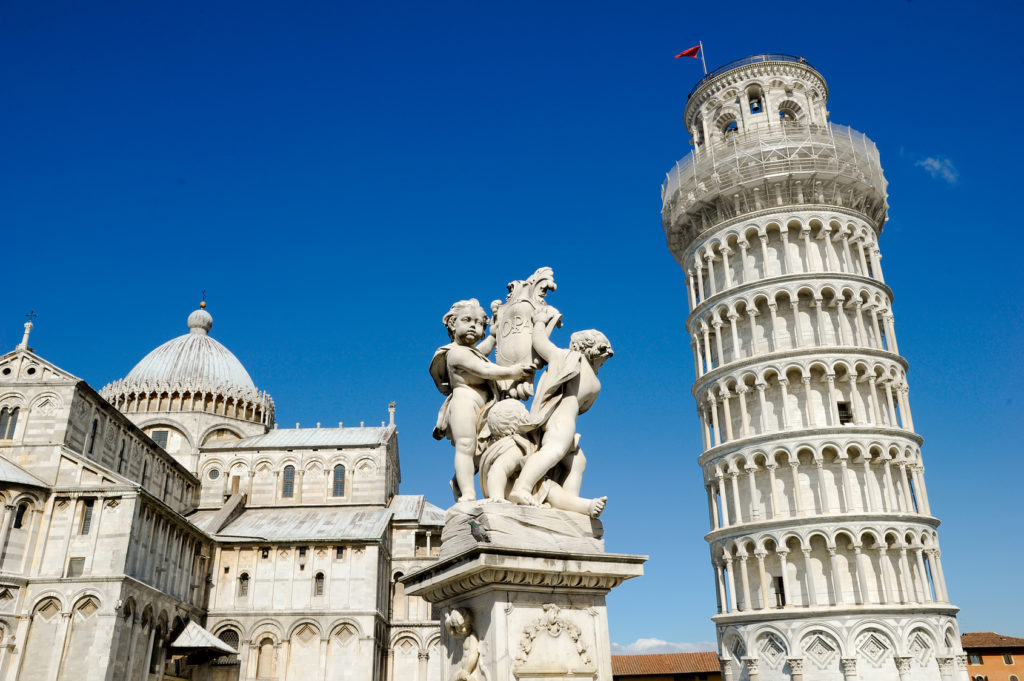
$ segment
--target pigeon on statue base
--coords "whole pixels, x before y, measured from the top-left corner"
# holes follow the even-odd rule
[[[490,537],[485,528],[476,521],[471,519],[469,522],[471,529],[471,534],[478,542],[491,543]]]

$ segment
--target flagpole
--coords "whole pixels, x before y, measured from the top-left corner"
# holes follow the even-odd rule
[[[701,58],[704,71],[706,77],[708,74],[702,41],[699,41]]]

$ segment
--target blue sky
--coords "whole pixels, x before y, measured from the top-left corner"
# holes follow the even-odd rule
[[[802,4],[641,2],[270,3],[250,2],[8,3],[0,12],[0,233],[3,237],[0,349],[16,345],[27,310],[39,312],[33,344],[39,353],[98,387],[125,374],[150,349],[185,330],[185,319],[206,289],[218,337],[276,400],[280,425],[379,422],[397,399],[404,489],[447,507],[452,449],[429,436],[440,402],[426,369],[433,350],[447,340],[439,319],[455,298],[501,298],[505,283],[549,264],[560,287],[549,300],[565,314],[566,330],[595,327],[609,335],[617,354],[602,371],[603,395],[579,424],[590,464],[584,492],[611,496],[605,519],[608,550],[650,554],[646,576],[623,585],[608,598],[613,640],[624,645],[644,637],[676,643],[713,640],[714,589],[706,544],[707,512],[697,457],[700,439],[690,387],[694,366],[682,328],[686,312],[682,274],[665,247],[658,190],[666,170],[688,151],[681,119],[687,92],[702,74],[699,62],[671,56],[703,39],[709,66],[768,50],[805,56],[829,81],[831,120],[862,130],[878,143],[889,184],[891,215],[881,240],[887,282],[894,288],[899,347],[909,360],[914,422],[924,436],[928,489],[938,516],[947,581],[964,629],[1022,635],[1020,574],[1020,423],[1022,270],[1015,232],[1022,138],[1014,120],[1024,105],[1019,30],[1024,12],[1014,3],[904,1]]]

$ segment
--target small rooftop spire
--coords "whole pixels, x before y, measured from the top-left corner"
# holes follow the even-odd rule
[[[389,425],[394,427],[395,423],[396,402],[392,401],[388,404],[389,420]]]
[[[32,351],[28,344],[31,331],[34,326],[33,321],[38,315],[33,310],[24,316],[29,320],[24,325],[24,334],[21,342],[16,349]]]

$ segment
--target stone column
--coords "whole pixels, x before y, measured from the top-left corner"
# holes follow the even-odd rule
[[[826,376],[828,387],[829,409],[831,417],[831,421],[830,425],[833,427],[841,426],[838,409],[838,400],[836,399],[835,376],[833,373],[827,373]]]
[[[803,681],[803,658],[787,658],[786,661],[790,668],[790,675],[791,681]]]
[[[936,660],[940,674],[941,681],[953,681],[954,679],[955,662],[953,657],[936,657]]]
[[[844,604],[846,600],[843,595],[842,582],[839,571],[837,549],[834,547],[828,547],[830,559],[830,569],[835,597],[836,605]]]
[[[729,474],[734,502],[734,519],[737,524],[743,522],[743,514],[741,509],[742,503],[742,497],[739,491],[738,479],[739,473],[735,471]]]
[[[936,602],[932,594],[932,588],[929,581],[929,573],[926,568],[923,557],[923,547],[915,547],[915,552],[918,565],[921,586],[924,596],[923,602]]]
[[[714,561],[714,570],[715,568],[718,608],[720,613],[728,612],[727,605],[727,600],[722,562]]]
[[[765,560],[767,553],[764,551],[756,551],[755,555],[758,564],[759,584],[759,590],[761,605],[761,609],[768,609],[768,581],[765,566]]]
[[[805,410],[806,426],[812,428],[817,427],[813,406],[811,398],[812,394],[810,384],[811,380],[810,376],[804,375],[801,380],[803,388],[805,403]]]
[[[888,604],[891,600],[892,587],[891,580],[888,569],[888,565],[887,548],[883,546],[878,547],[879,556],[878,560],[879,564],[879,570],[881,574],[883,587],[879,599],[881,604]]]
[[[791,461],[790,464],[792,476],[793,484],[794,501],[795,509],[794,516],[800,516],[804,515],[804,510],[802,500],[802,490],[798,471],[799,461]]]
[[[756,681],[759,679],[758,658],[744,657],[743,662],[747,669],[748,677],[749,681]]]
[[[790,426],[788,412],[788,379],[784,377],[780,377],[778,380],[781,394],[781,405],[780,410],[782,421],[782,430],[789,430]]]
[[[776,553],[780,560],[781,574],[785,602],[784,607],[790,609],[793,605],[792,592],[789,581],[787,555],[789,550],[783,549],[777,549]]]
[[[779,350],[777,332],[777,304],[773,301],[767,304],[771,316],[770,343],[770,351],[775,352]]]
[[[783,274],[790,274],[795,272],[791,262],[789,248],[789,239],[788,228],[782,227],[780,230],[780,234],[782,242],[783,252],[781,263],[784,269]]]
[[[753,465],[749,465],[745,467],[747,473],[749,494],[748,498],[749,508],[748,518],[751,522],[755,520],[760,516],[759,511],[756,511],[755,500],[757,500],[757,493],[755,476],[757,468]]]
[[[769,260],[767,246],[767,235],[759,232],[759,240],[761,245],[762,257],[762,265],[761,278],[763,279],[769,277],[768,266]]]
[[[748,554],[742,553],[736,557],[739,563],[742,592],[742,604],[739,609],[743,611],[753,610],[752,604],[749,578],[749,573],[747,564]]]
[[[907,681],[910,675],[912,658],[908,657],[896,656],[894,659],[899,676],[900,681]]]
[[[870,346],[867,340],[862,315],[863,301],[857,299],[854,304],[855,306],[855,325],[857,340],[859,344],[866,347]]]
[[[840,663],[844,681],[857,681],[857,658],[841,658]]]
[[[714,446],[719,446],[722,442],[718,416],[717,401],[713,394],[709,394],[708,399],[712,416],[712,422],[714,441]]]
[[[817,324],[818,333],[817,342],[820,347],[824,347],[827,343],[825,332],[825,318],[823,310],[823,300],[820,296],[813,299],[813,304],[815,308],[815,316]]]
[[[733,252],[729,246],[723,243],[720,248],[722,256],[723,267],[725,276],[725,288],[728,289],[733,287],[733,280],[731,268],[729,262],[729,257]]]
[[[728,507],[728,500],[726,492],[726,487],[724,483],[724,475],[719,473],[716,477],[719,493],[721,500],[721,519],[722,527],[727,527],[731,525]]]
[[[695,309],[697,305],[697,301],[694,286],[695,288],[694,276],[692,272],[687,272],[687,287],[688,298],[690,305],[690,309],[691,311]]]
[[[752,352],[753,356],[757,356],[761,354],[760,344],[758,338],[757,327],[755,318],[758,314],[756,309],[748,308],[747,313],[750,325],[750,334],[752,346]]]
[[[705,363],[705,373],[708,373],[715,368],[712,359],[712,355],[710,343],[710,332],[707,326],[704,322],[701,322],[701,330],[703,338],[703,343]]]
[[[699,302],[702,303],[705,301],[706,297],[703,281],[703,267],[699,261],[699,257],[695,257],[696,278],[699,295]]]
[[[867,578],[867,569],[864,564],[862,549],[861,545],[854,545],[855,563],[858,583],[860,590],[860,599],[858,604],[863,605],[870,602]]]
[[[725,563],[725,570],[727,583],[729,612],[734,612],[738,611],[735,584],[735,578],[733,572],[733,561],[732,557],[726,554],[723,559]]]
[[[766,403],[765,392],[767,384],[763,382],[759,382],[755,384],[755,386],[758,392],[760,411],[759,415],[760,429],[760,434],[765,434],[767,431],[767,423],[765,419],[766,409]]]
[[[744,439],[750,437],[749,420],[746,403],[746,395],[749,390],[745,384],[741,384],[737,389],[738,399],[741,417],[741,428]]]
[[[842,505],[842,511],[847,513],[851,512],[851,508],[848,490],[849,486],[848,481],[848,461],[845,454],[842,454],[840,460],[840,474],[839,478],[840,494]]]
[[[722,399],[725,423],[726,437],[726,442],[732,442],[735,438],[733,430],[730,405],[729,402],[732,395],[727,389],[723,388],[722,391]]]
[[[741,240],[737,242],[740,248],[743,283],[749,283],[753,278],[748,262],[747,252],[749,248],[749,241]]]
[[[807,598],[809,607],[816,607],[818,604],[815,584],[811,569],[811,549],[802,549],[804,560],[805,580],[807,584]]]
[[[713,491],[712,486],[709,484],[705,486],[708,498],[709,512],[709,519],[712,531],[719,528],[718,514]]]
[[[739,317],[737,313],[730,311],[727,315],[730,324],[731,332],[733,354],[732,361],[738,361],[741,357],[740,346],[737,327],[736,323]]]
[[[715,338],[715,349],[717,350],[718,366],[726,364],[721,331],[723,325],[716,313],[716,315],[712,322]]]
[[[705,259],[707,263],[709,287],[710,287],[710,296],[712,297],[717,294],[717,286],[713,262],[714,262],[714,256],[709,250],[705,255]]]
[[[770,518],[774,520],[778,517],[777,490],[777,486],[775,472],[778,464],[771,462],[765,465],[769,472],[770,492],[770,504],[769,508],[770,512]]]
[[[720,663],[723,681],[734,681],[733,666],[731,661],[720,657]]]
[[[794,323],[793,344],[794,348],[798,348],[802,347],[802,324],[800,319],[798,299],[796,300],[791,300],[791,308],[794,319]]]
[[[918,595],[914,586],[912,577],[909,566],[905,545],[899,546],[899,558],[900,576],[903,587],[904,603],[918,602]]]

